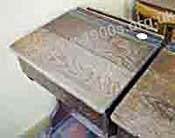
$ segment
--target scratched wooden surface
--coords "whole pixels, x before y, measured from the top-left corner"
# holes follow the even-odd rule
[[[121,28],[117,30],[118,25],[117,27],[116,25],[103,22],[102,23],[102,19],[93,18],[93,16],[88,16],[87,14],[76,11],[73,11],[52,22],[44,27],[44,28],[49,30],[54,33],[67,39],[73,41],[83,48],[88,50],[94,54],[109,60],[119,66],[124,66],[130,72],[134,73],[141,67],[140,64],[144,63],[147,56],[154,51],[154,47],[151,45],[143,45],[144,41],[140,41],[140,42],[133,39],[125,38],[120,37],[120,35],[117,35],[116,36],[117,32],[124,33],[125,29],[124,27],[122,31]],[[107,29],[106,34],[105,36],[105,30]]]
[[[102,39],[98,39],[96,43],[92,43],[90,39],[88,39],[88,45],[84,43],[79,44],[66,38],[59,34],[57,29],[60,28],[61,32],[65,32],[70,34],[77,35],[80,39],[82,33],[88,31],[86,23],[78,20],[74,17],[71,18],[69,14],[66,15],[66,19],[62,17],[60,19],[61,21],[58,19],[42,28],[27,36],[15,43],[12,47],[18,54],[21,59],[26,61],[30,64],[40,72],[41,72],[57,85],[63,88],[68,93],[81,100],[94,110],[100,113],[104,113],[107,108],[111,105],[114,99],[118,97],[118,96],[128,84],[146,61],[157,49],[157,47],[152,45],[147,45],[143,43],[139,42],[134,39],[130,39],[116,35],[112,37],[104,39],[101,43]],[[90,25],[91,29],[93,26],[91,23]],[[57,22],[61,23],[57,26]],[[76,33],[76,28],[78,30]],[[63,23],[62,18],[64,21]]]
[[[121,103],[116,109],[112,116],[112,120],[120,126],[132,134],[136,136],[140,136],[140,138],[175,138],[175,67],[175,55],[164,50],[160,54],[158,58],[154,61],[149,69],[145,74],[129,93]]]
[[[140,0],[138,1],[143,2],[157,7],[161,8],[165,8],[170,10],[175,11],[175,1],[173,0]]]

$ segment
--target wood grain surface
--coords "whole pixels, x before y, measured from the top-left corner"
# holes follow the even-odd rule
[[[175,136],[175,84],[174,86],[175,80],[175,54],[171,53],[166,50],[163,50],[158,57],[152,64],[145,74],[129,93],[121,103],[116,109],[112,116],[112,120],[124,129],[132,134],[141,138],[174,138]]]
[[[152,44],[148,44],[144,41],[137,40],[135,36],[130,37],[126,37],[116,34],[112,36],[104,38],[98,38],[93,41],[90,37],[86,42],[81,33],[86,32],[90,29],[88,28],[96,29],[102,26],[98,19],[88,15],[89,23],[87,20],[87,15],[81,13],[81,14],[74,16],[74,12],[70,12],[57,19],[15,43],[12,47],[18,54],[20,58],[35,68],[39,72],[48,77],[52,81],[54,82],[55,86],[59,86],[65,90],[68,93],[81,100],[94,110],[100,113],[104,113],[110,106],[114,100],[118,97],[148,59],[159,47]],[[69,40],[73,37],[77,37],[75,41]]]

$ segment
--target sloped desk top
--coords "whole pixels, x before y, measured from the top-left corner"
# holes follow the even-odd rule
[[[145,74],[140,80],[133,88],[117,108],[114,112],[112,116],[112,120],[124,129],[132,134],[141,138],[174,138],[175,136],[175,79],[175,55],[170,53],[165,50],[163,50],[155,60]]]
[[[110,106],[113,102],[122,92],[129,83],[134,77],[140,69],[155,52],[159,49],[161,41],[160,37],[148,33],[148,39],[143,41],[136,38],[138,31],[131,31],[126,28],[126,26],[121,23],[114,23],[108,19],[107,21],[92,14],[89,14],[81,9],[77,9],[69,12],[41,28],[18,41],[12,47],[16,52],[21,60],[26,64],[23,67],[25,72],[31,74],[34,79],[38,77],[38,83],[46,79],[48,83],[41,83],[44,87],[48,88],[50,84],[49,82],[53,82],[52,87],[48,90],[52,91],[55,87],[59,87],[65,94],[67,93],[80,100],[98,113],[104,113]],[[120,35],[119,36],[118,32],[114,35],[108,36],[104,38],[96,37],[90,37],[86,40],[84,34],[91,30],[96,30],[110,24],[114,26],[121,25],[127,31]]]

